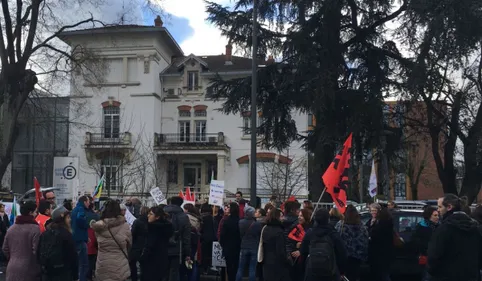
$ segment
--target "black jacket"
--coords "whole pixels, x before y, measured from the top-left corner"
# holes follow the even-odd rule
[[[220,234],[220,244],[223,250],[223,256],[238,256],[240,251],[241,238],[239,228],[239,217],[236,215],[231,215],[225,219],[222,226]]]
[[[368,246],[368,262],[371,268],[371,270],[379,272],[388,272],[394,257],[395,246],[394,245],[394,234],[393,221],[378,221],[372,226],[369,229],[370,238]]]
[[[311,242],[317,237],[322,237],[328,234],[333,242],[335,255],[338,274],[342,274],[345,272],[347,260],[347,253],[344,244],[339,235],[337,231],[330,224],[326,225],[317,225],[305,234],[301,247],[300,252],[305,261],[307,259],[309,254]],[[310,273],[306,272],[305,280],[309,281],[315,279],[310,279]],[[338,275],[336,280],[341,280]]]
[[[168,250],[169,240],[173,234],[173,227],[170,221],[161,219],[151,223],[148,223],[148,227],[146,243],[141,255],[140,260],[141,269],[143,277],[143,280],[151,280],[149,281],[163,280],[168,271]]]
[[[164,208],[164,211],[170,215],[170,221],[172,222],[174,231],[178,237],[178,239],[176,239],[176,243],[169,243],[169,256],[174,257],[182,256],[183,258],[186,257],[191,256],[191,225],[188,217],[180,206],[174,205],[169,205]]]
[[[427,256],[428,245],[436,226],[431,223],[427,223],[424,219],[423,221],[422,221],[416,226],[415,231],[411,238],[411,243],[413,246],[416,253],[420,255]]]
[[[298,221],[298,216],[288,215],[288,217],[287,215],[282,223],[282,225],[284,230],[284,234],[285,244],[286,253],[289,254],[297,250],[290,241],[292,240],[288,238],[290,232],[291,232],[293,225],[295,225]]]
[[[41,249],[40,245],[42,244],[43,236],[48,234],[48,232],[53,231],[59,231],[59,240],[58,242],[62,244],[63,255],[65,263],[64,262],[65,267],[54,272],[50,272],[46,269],[43,269],[43,274],[45,277],[45,279],[52,280],[78,280],[78,258],[76,246],[73,239],[72,233],[65,228],[56,224],[51,223],[45,232],[40,236],[38,249]],[[36,251],[39,258],[40,256],[40,251]]]
[[[205,242],[209,243],[215,241],[216,241],[216,231],[214,219],[211,213],[205,213],[201,214],[202,223],[201,228],[201,242]]]
[[[130,250],[129,257],[132,260],[137,260],[140,258],[141,254],[146,242],[147,236],[148,224],[148,220],[147,215],[142,215],[137,219],[133,223],[131,230],[132,234],[132,246]]]
[[[449,212],[444,217],[442,224],[437,228],[433,234],[428,246],[428,271],[434,281],[443,281],[447,280],[468,281],[477,280],[479,265],[479,256],[481,252],[481,235],[478,229],[478,223],[463,212]]]
[[[281,222],[269,222],[262,232],[263,252],[263,275],[264,281],[290,281],[290,271],[291,266],[288,260],[288,255],[286,251],[284,228]]]

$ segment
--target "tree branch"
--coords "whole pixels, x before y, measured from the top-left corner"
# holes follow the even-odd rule
[[[11,17],[8,2],[10,0],[2,0],[2,8],[4,16],[5,26],[5,32],[7,40],[7,53],[10,60],[10,63],[15,63],[15,55],[13,38],[12,29],[13,31]]]
[[[21,30],[22,22],[22,17],[21,15],[23,7],[23,0],[17,0],[17,8],[16,19],[17,17],[16,26],[14,32],[14,40],[16,40],[16,48],[15,46],[17,62],[18,61],[20,61],[22,56],[21,48],[22,36],[21,37],[22,29]]]
[[[42,0],[32,0],[32,5],[31,3],[32,8],[30,24],[26,42],[24,49],[24,52],[22,60],[22,66],[25,68],[30,57],[32,53],[31,51],[32,49],[34,40],[36,35],[39,13],[39,7],[41,3]]]

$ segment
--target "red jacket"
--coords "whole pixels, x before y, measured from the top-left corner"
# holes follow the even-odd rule
[[[98,247],[96,238],[94,230],[92,228],[88,228],[88,235],[89,241],[87,245],[88,255],[97,255]]]

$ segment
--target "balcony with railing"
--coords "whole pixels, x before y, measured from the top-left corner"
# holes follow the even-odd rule
[[[225,149],[229,148],[225,142],[225,137],[223,131],[218,133],[210,134],[159,134],[155,133],[154,140],[154,146],[158,149]]]
[[[86,132],[85,139],[85,143],[84,143],[86,147],[94,147],[99,146],[103,147],[120,146],[128,146],[132,145],[132,137],[131,133],[127,132],[123,133],[108,133],[110,134],[102,133],[94,133]]]

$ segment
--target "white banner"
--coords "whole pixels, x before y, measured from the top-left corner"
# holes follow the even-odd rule
[[[374,198],[377,194],[377,178],[376,174],[375,163],[373,159],[372,161],[372,167],[370,176],[369,185],[368,189],[370,197]]]
[[[60,189],[55,191],[57,204],[58,205],[63,203],[64,199],[70,200],[71,199],[78,195],[79,187],[79,157],[54,157],[53,182],[53,186]],[[76,190],[74,193],[74,186]],[[75,201],[74,204],[75,207]]]
[[[160,189],[159,187],[154,187],[156,188],[151,189],[150,193],[152,197],[158,206],[160,204],[165,204],[167,201],[164,195]]]
[[[224,201],[224,181],[212,180],[210,184],[210,188],[209,199],[208,203],[211,205],[217,206],[221,206],[222,208]]]
[[[223,258],[222,248],[219,242],[213,242],[212,257],[212,267],[226,267],[226,261],[224,257]]]
[[[136,219],[134,215],[127,209],[126,210],[125,216],[126,222],[130,225],[131,229],[134,222]]]

